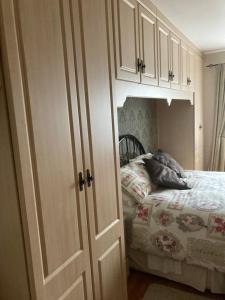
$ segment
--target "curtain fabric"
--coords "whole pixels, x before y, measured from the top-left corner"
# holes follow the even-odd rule
[[[216,104],[214,122],[215,122],[214,126],[213,143],[210,170],[215,171],[225,171],[225,64],[222,64],[217,66],[217,72],[218,76],[217,81],[217,87]]]

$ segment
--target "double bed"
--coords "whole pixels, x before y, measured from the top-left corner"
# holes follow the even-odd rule
[[[183,283],[202,291],[209,289],[214,293],[225,293],[225,173],[219,172],[189,171],[185,171],[186,180],[192,189],[181,190],[164,188],[157,188],[139,201],[123,188],[122,192],[127,252],[130,267],[135,269],[153,274]],[[142,158],[146,156],[144,149],[140,142],[133,136],[130,135],[120,136],[120,150],[121,170],[127,167],[131,168],[134,165],[141,164],[143,169]]]

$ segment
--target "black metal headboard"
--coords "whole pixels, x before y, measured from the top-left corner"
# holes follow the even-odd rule
[[[138,156],[146,153],[143,146],[139,140],[134,136],[130,134],[125,134],[127,135],[121,135],[119,138],[119,142],[120,162],[120,166],[123,166],[129,163],[130,160],[133,159]]]

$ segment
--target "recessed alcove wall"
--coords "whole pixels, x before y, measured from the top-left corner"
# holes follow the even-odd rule
[[[169,153],[186,169],[195,169],[194,157],[195,153],[194,149],[195,145],[194,140],[194,106],[187,100],[173,100],[169,106],[167,100],[136,98],[127,98],[127,99],[123,107],[118,108],[118,122],[119,134],[131,134],[138,138],[143,145],[146,152],[150,152],[159,148]]]
[[[194,128],[195,123],[194,118],[195,118],[194,111],[194,106],[190,104],[190,101],[182,100],[172,100],[170,107],[165,101],[161,100],[157,102],[157,120],[158,142],[158,147],[169,153],[181,164],[183,168],[188,169],[195,169],[195,151]]]
[[[124,106],[118,109],[118,121],[119,133],[120,135],[125,134],[131,134],[138,138],[143,145],[146,152],[150,152],[158,147],[157,121],[157,109],[156,102],[153,100],[137,98],[128,98],[124,104]]]

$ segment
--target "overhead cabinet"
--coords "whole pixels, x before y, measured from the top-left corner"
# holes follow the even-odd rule
[[[194,88],[194,84],[195,76],[194,78],[195,72],[195,56],[192,50],[182,41],[181,44],[181,89],[186,90],[190,89],[193,90]]]
[[[181,66],[180,57],[180,39],[172,32],[171,32],[167,26],[158,20],[157,24],[158,42],[158,51],[159,73],[159,86],[169,88],[180,89],[180,64]]]
[[[189,48],[188,55],[188,73],[187,82],[189,89],[194,90],[195,86],[195,78],[196,68],[198,68],[198,65],[196,63],[196,57],[192,50],[190,49]]]
[[[114,47],[115,73],[116,79],[149,85],[170,88],[170,89],[190,91],[194,89],[194,58],[195,54],[191,49],[168,23],[161,13],[158,15],[158,11],[150,2],[133,0],[117,0],[112,1],[113,11],[113,23]]]
[[[157,54],[156,20],[156,15],[143,7],[135,0],[118,0],[113,2],[115,47],[116,73],[116,78],[129,81],[153,85],[158,85]]]
[[[182,40],[181,45],[181,89],[183,90],[187,90],[188,86],[188,74],[189,70],[188,65],[189,65],[188,58],[188,47]]]
[[[157,52],[157,47],[156,24],[156,17],[149,11],[140,5],[139,6],[139,22],[140,44],[140,60],[141,64],[140,73],[140,82],[144,84],[158,85],[158,75]]]
[[[180,89],[180,68],[181,64],[180,57],[180,39],[172,32],[170,32],[170,52],[171,50],[170,59],[170,78],[171,88],[178,89]]]
[[[117,0],[112,2],[114,6],[115,18],[114,17],[115,27],[115,35],[116,57],[116,75],[118,79],[122,79],[135,82],[140,82],[140,69],[139,46],[138,19],[138,5],[136,0]]]
[[[170,80],[171,76],[170,67],[170,32],[168,28],[165,25],[158,21],[157,27],[158,41],[158,51],[159,71],[159,86],[164,87],[170,87]]]

